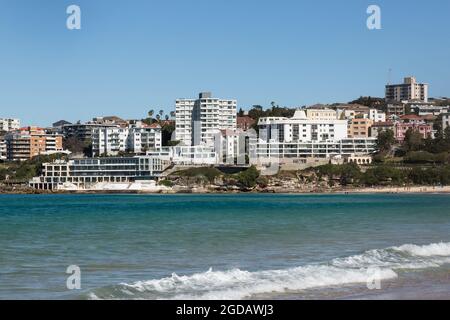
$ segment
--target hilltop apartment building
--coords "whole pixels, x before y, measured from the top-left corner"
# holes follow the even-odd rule
[[[385,94],[386,101],[396,101],[398,102],[416,100],[414,101],[419,101],[428,102],[428,84],[422,83],[417,82],[416,78],[412,77],[405,77],[403,83],[401,84],[386,85],[386,96]]]

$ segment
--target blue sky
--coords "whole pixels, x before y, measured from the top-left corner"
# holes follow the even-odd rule
[[[172,111],[176,97],[194,97],[201,91],[212,91],[216,97],[238,99],[238,107],[247,108],[254,104],[269,105],[271,101],[287,106],[298,106],[318,103],[347,102],[361,95],[382,96],[390,67],[393,82],[400,82],[403,76],[415,75],[419,81],[430,83],[430,96],[450,96],[450,50],[448,17],[450,2],[446,0],[416,1],[314,0],[210,0],[156,1],[146,0],[0,0],[0,117],[20,117],[24,124],[48,125],[57,120],[84,121],[98,115],[117,115],[124,118],[141,118],[151,109]],[[378,4],[382,11],[382,30],[369,31],[366,27],[366,10],[369,4]],[[66,27],[66,8],[72,4],[80,5],[82,13],[82,30],[69,31]]]

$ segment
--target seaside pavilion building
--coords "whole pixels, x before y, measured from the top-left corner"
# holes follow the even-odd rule
[[[75,159],[67,161],[60,160],[50,163],[44,163],[42,176],[33,178],[28,184],[34,188],[44,190],[55,190],[64,185],[73,187],[79,190],[87,189],[99,183],[132,183],[138,181],[145,181],[152,180],[159,177],[164,170],[170,165],[170,162],[157,157],[147,156],[137,156],[133,157],[115,157],[93,158]]]

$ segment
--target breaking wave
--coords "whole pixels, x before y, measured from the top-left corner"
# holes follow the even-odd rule
[[[272,270],[251,272],[237,269],[225,271],[215,271],[211,269],[206,272],[185,276],[174,274],[170,277],[145,281],[140,281],[130,284],[124,283],[119,285],[96,289],[89,293],[88,298],[93,299],[218,299],[228,300],[249,298],[259,294],[282,293],[290,293],[313,288],[365,283],[374,279],[385,280],[396,279],[398,270],[436,268],[446,263],[450,263],[450,243],[438,243],[420,246],[410,244],[384,249],[369,250],[361,254],[343,258],[337,258],[326,264],[311,265],[279,270]]]

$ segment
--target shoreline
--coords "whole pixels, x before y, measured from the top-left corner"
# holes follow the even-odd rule
[[[153,191],[145,190],[57,190],[53,191],[49,190],[24,189],[16,190],[0,190],[0,195],[4,194],[17,195],[28,195],[32,194],[36,195],[57,194],[133,194],[139,194],[143,195],[150,194],[170,195],[181,194],[185,195],[192,194],[254,194],[265,194],[318,195],[373,194],[450,194],[450,186],[410,186],[406,187],[400,187],[346,188],[342,188],[331,190],[310,190],[312,191],[280,188],[280,191],[276,188],[269,189],[247,190],[218,191],[206,188],[198,188],[175,190],[157,190]]]

